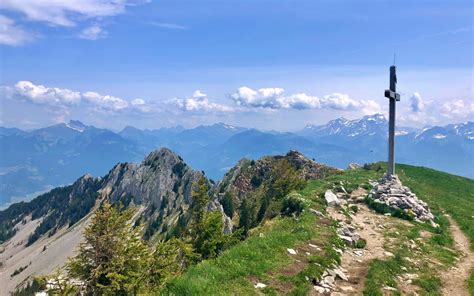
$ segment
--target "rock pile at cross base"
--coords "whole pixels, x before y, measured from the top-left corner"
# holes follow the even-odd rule
[[[418,198],[414,193],[412,193],[408,187],[404,186],[396,175],[386,175],[381,178],[379,182],[375,184],[368,197],[374,199],[374,201],[385,204],[391,207],[400,209],[406,212],[412,212],[415,217],[415,220],[420,221],[430,221],[434,225],[434,217],[426,203]]]

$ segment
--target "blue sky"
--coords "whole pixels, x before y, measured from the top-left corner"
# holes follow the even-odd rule
[[[126,125],[150,128],[180,124],[191,126],[221,121],[237,125],[269,129],[294,130],[309,124],[318,124],[339,116],[353,118],[376,112],[386,112],[387,102],[382,93],[388,85],[388,68],[396,51],[400,91],[402,95],[398,115],[400,124],[419,126],[471,120],[474,116],[473,73],[473,6],[471,1],[221,1],[162,1],[92,0],[60,2],[33,0],[16,1],[6,0],[0,4],[0,79],[1,125],[29,128],[75,119],[100,126],[119,129]]]

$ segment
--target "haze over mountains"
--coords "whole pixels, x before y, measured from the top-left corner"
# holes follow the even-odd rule
[[[0,128],[0,207],[25,198],[30,194],[63,184],[68,184],[87,173],[97,176],[103,175],[118,162],[138,162],[151,151],[161,147],[168,147],[182,156],[184,160],[196,170],[203,170],[211,179],[220,179],[228,169],[243,157],[256,159],[264,155],[272,155],[285,153],[289,150],[296,149],[319,162],[344,169],[350,162],[365,163],[386,159],[386,151],[387,119],[382,115],[377,114],[354,120],[339,118],[319,126],[308,126],[301,130],[293,133],[269,132],[233,126],[221,123],[189,129],[180,127],[143,130],[128,126],[118,133],[108,130],[85,125],[77,120],[31,131],[25,131],[14,128]],[[474,178],[474,121],[422,129],[405,128],[401,127],[397,129],[397,162],[426,166],[464,176]]]

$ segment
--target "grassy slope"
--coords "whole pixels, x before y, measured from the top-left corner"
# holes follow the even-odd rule
[[[264,283],[270,283],[277,286],[287,286],[293,295],[305,295],[311,286],[304,278],[308,276],[320,275],[325,268],[333,263],[326,258],[335,258],[333,247],[336,239],[335,228],[332,223],[323,223],[323,219],[307,210],[305,210],[299,219],[284,217],[277,218],[253,230],[251,235],[248,239],[226,251],[215,259],[206,261],[192,267],[182,276],[171,283],[165,294],[184,295],[247,295],[257,294],[257,290],[253,286],[252,279],[257,279]],[[381,174],[373,171],[348,171],[342,174],[331,176],[323,180],[316,180],[308,182],[306,188],[299,192],[309,203],[311,208],[324,211],[324,206],[320,195],[327,189],[342,181],[346,181],[344,185],[348,190],[355,189],[358,184],[367,183],[369,178],[375,179]],[[309,264],[298,273],[290,276],[281,273],[281,268],[295,263],[295,259],[288,256],[286,249],[304,245],[310,242],[321,247],[322,252],[318,254],[312,254],[308,261],[315,264]],[[271,288],[262,289],[263,293],[272,295],[282,291],[276,291]],[[314,270],[314,266],[320,266],[320,269]]]
[[[436,209],[443,209],[451,215],[470,239],[471,243],[471,249],[474,250],[474,180],[426,168],[403,165],[398,165],[398,173],[402,182],[418,195],[417,196],[429,203],[430,206]]]
[[[398,165],[398,173],[403,183],[411,188],[416,194],[427,202],[435,209],[443,209],[452,216],[455,221],[459,224],[463,232],[469,237],[471,244],[471,249],[474,250],[474,180],[422,167],[417,167],[405,165]],[[474,295],[474,270],[472,270],[471,275],[468,281],[468,287],[471,295]]]
[[[252,285],[251,278],[257,278],[263,282],[273,280],[269,274],[278,274],[278,270],[285,265],[292,264],[293,260],[287,254],[286,249],[311,240],[325,242],[328,236],[334,235],[334,230],[331,226],[318,223],[316,216],[306,211],[299,221],[289,218],[278,218],[265,225],[254,230],[250,238],[226,251],[218,259],[209,260],[191,268],[182,276],[174,280],[169,287],[168,292],[172,294],[187,295],[197,294],[218,295],[230,294],[239,295],[257,294],[256,289]],[[471,247],[474,247],[474,225],[472,216],[474,212],[474,181],[472,180],[425,168],[403,165],[399,165],[397,171],[403,183],[408,186],[421,198],[426,201],[437,211],[444,209],[456,220],[471,240]],[[344,181],[347,190],[355,189],[358,184],[366,185],[369,179],[375,180],[383,174],[383,169],[379,172],[362,170],[350,171],[321,180],[310,181],[306,188],[300,192],[304,197],[312,201],[312,207],[321,209],[319,195],[334,184]],[[399,272],[396,261],[392,264],[386,264],[382,262],[375,262],[372,272],[375,276],[388,269],[390,274],[394,276]],[[293,294],[304,294],[305,287],[301,288],[301,284],[295,277],[288,279],[293,285]],[[431,255],[444,256],[440,253],[435,253],[438,248],[429,241],[425,248],[433,248]],[[420,279],[419,287],[438,284],[429,282],[425,279]],[[471,294],[474,288],[474,274],[470,280]],[[375,278],[373,285],[374,291],[380,287]],[[264,289],[263,293],[274,294],[275,291]],[[419,226],[416,231],[423,230],[424,226]],[[368,285],[371,285],[369,271]],[[429,293],[430,287],[424,289]],[[264,237],[259,237],[262,232]]]

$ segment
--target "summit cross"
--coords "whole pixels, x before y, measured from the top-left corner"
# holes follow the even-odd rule
[[[387,175],[392,176],[390,175],[395,175],[395,121],[396,101],[400,101],[400,95],[396,91],[397,78],[396,73],[396,65],[391,65],[390,68],[390,86],[388,90],[385,90],[385,95],[389,100],[389,120],[388,155],[388,164]]]

